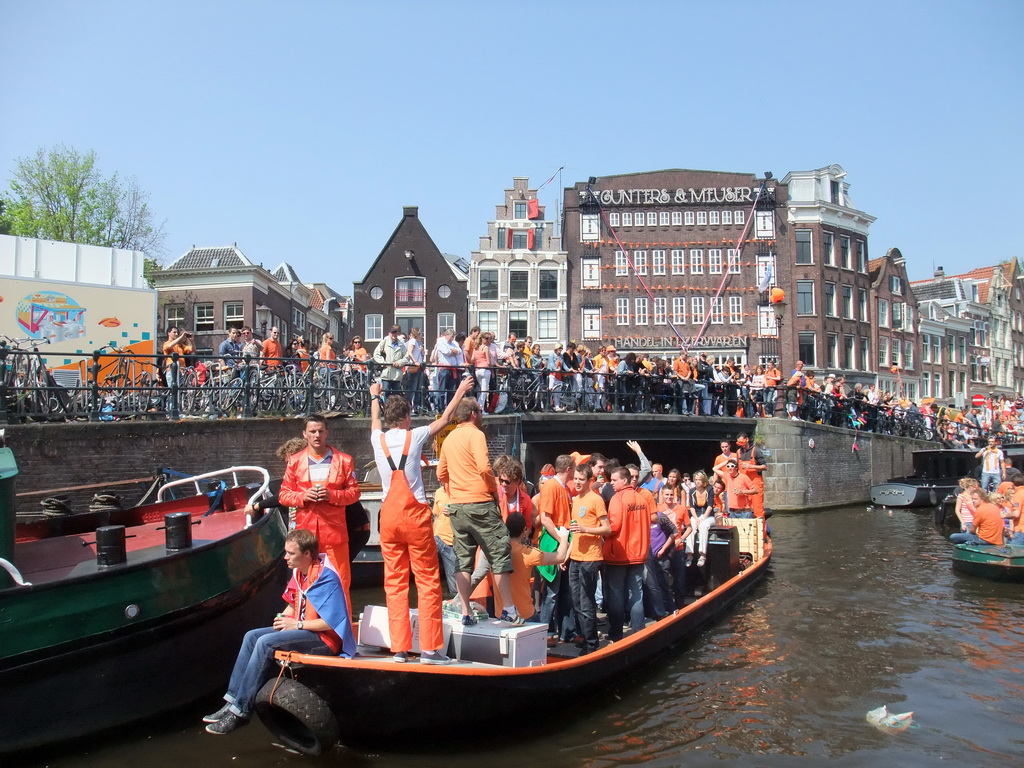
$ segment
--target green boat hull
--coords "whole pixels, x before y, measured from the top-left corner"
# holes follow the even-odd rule
[[[959,572],[995,581],[1024,583],[1024,546],[980,546],[968,544],[960,544],[955,546],[952,563],[954,569]]]

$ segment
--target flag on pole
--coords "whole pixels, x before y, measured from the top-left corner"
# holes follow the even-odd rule
[[[773,282],[773,265],[771,261],[768,260],[763,277],[757,287],[759,292],[766,292]]]

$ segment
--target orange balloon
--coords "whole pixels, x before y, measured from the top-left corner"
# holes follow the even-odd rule
[[[780,288],[776,287],[771,289],[769,299],[771,303],[776,304],[784,301],[785,297],[785,292]]]

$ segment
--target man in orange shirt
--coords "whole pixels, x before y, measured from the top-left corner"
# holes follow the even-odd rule
[[[1010,500],[1011,510],[1009,515],[1011,539],[1009,543],[1018,546],[1024,545],[1024,514],[1021,514],[1021,510],[1024,509],[1024,475],[1018,473],[1013,479],[1014,489]]]
[[[650,510],[647,501],[632,487],[629,469],[620,466],[613,470],[611,480],[614,493],[608,508],[608,519],[612,531],[603,544],[604,570],[604,594],[609,623],[609,640],[614,642],[622,638],[624,620],[628,610],[632,631],[638,631],[644,628],[643,575],[650,545]]]
[[[955,533],[950,535],[950,541],[956,544],[964,543],[968,544],[1001,546],[1004,542],[1005,525],[998,506],[989,501],[989,495],[980,488],[973,488],[970,492],[975,507],[973,520],[968,526],[967,533]]]
[[[554,462],[555,476],[541,486],[538,502],[541,527],[557,540],[560,528],[568,527],[571,517],[571,498],[568,488],[575,469],[575,461],[571,455],[559,455]],[[568,642],[573,641],[575,630],[572,596],[568,577],[563,568],[555,569],[555,577],[546,583],[540,610],[540,622],[547,624],[550,637]]]
[[[360,494],[352,457],[327,444],[328,432],[325,417],[312,415],[306,419],[303,434],[308,446],[289,458],[279,495],[281,507],[296,507],[296,528],[311,530],[338,573],[347,597],[350,589],[351,573],[345,507],[359,500]]]
[[[495,584],[504,607],[499,619],[514,624],[521,624],[525,621],[518,613],[511,595],[511,576],[513,569],[509,536],[497,503],[497,484],[491,467],[485,435],[481,430],[482,416],[479,404],[475,399],[465,398],[458,405],[454,416],[459,425],[444,439],[436,475],[449,496],[448,512],[453,532],[458,568],[456,577],[464,627],[475,624],[476,620],[470,605],[471,579],[478,548],[482,548],[491,568]]]
[[[511,590],[516,610],[527,621],[532,620],[534,609],[532,586],[532,577],[533,569],[540,566],[558,565],[567,558],[569,550],[569,537],[567,532],[560,532],[558,549],[554,552],[543,552],[530,544],[526,533],[526,520],[520,512],[510,512],[505,523],[510,537],[513,572],[511,578]],[[499,595],[494,595],[496,612],[501,612],[505,607]]]
[[[753,503],[753,497],[760,493],[749,478],[739,472],[738,458],[729,458],[725,464],[725,473],[723,477],[727,493],[726,498],[729,516],[735,518],[752,518],[756,516],[752,507]]]
[[[271,328],[270,337],[263,342],[262,349],[262,358],[268,359],[267,364],[268,368],[279,368],[282,364],[281,358],[285,357],[284,350],[280,340],[280,335],[279,328],[275,326]]]
[[[576,494],[573,500],[569,529],[573,534],[570,554],[569,577],[577,629],[583,641],[580,656],[598,649],[596,590],[603,560],[603,536],[611,533],[604,501],[593,489],[594,476],[593,469],[588,465],[584,464],[575,468],[574,483]]]

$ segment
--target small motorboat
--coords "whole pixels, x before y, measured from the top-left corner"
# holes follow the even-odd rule
[[[959,544],[954,547],[952,562],[955,571],[995,581],[1024,583],[1024,546],[1014,545],[992,546],[968,544]]]

